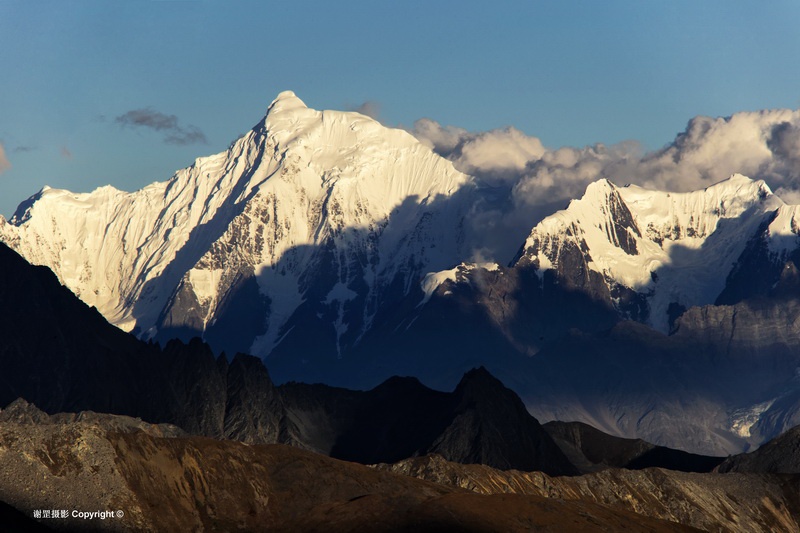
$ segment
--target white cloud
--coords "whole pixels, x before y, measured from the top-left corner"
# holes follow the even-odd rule
[[[439,154],[449,158],[463,140],[471,135],[467,130],[451,126],[442,126],[437,122],[426,118],[415,121],[412,132],[421,142],[431,148]]]
[[[539,139],[535,137],[530,137],[513,128],[501,129],[480,134],[465,142],[461,148],[460,160],[463,166],[469,167],[480,172],[505,172],[511,170],[522,171],[530,161],[535,161],[541,158],[545,151],[544,147]]]
[[[800,112],[788,110],[773,110],[769,111],[739,113],[723,118],[696,117],[690,121],[685,131],[677,136],[674,142],[660,151],[646,155],[641,161],[627,169],[628,180],[655,188],[679,191],[697,189],[726,178],[737,172],[755,179],[764,179],[772,188],[787,187],[794,189],[800,185],[797,181],[800,157],[800,136],[796,133],[800,123]]]
[[[602,144],[581,148],[564,147],[547,152],[538,160],[529,164],[525,171],[516,182],[514,188],[514,200],[517,205],[522,206],[575,198],[581,196],[587,185],[601,177],[610,177],[610,173],[617,168],[628,164],[631,159],[637,159],[641,151],[637,143],[623,143],[608,147]]]
[[[800,189],[790,189],[779,187],[775,192],[782,200],[788,204],[795,205],[800,205]]]
[[[460,128],[449,126],[443,126],[429,119],[421,119],[414,124],[413,134],[425,144],[441,155],[452,160],[455,166],[461,171],[475,176],[490,184],[495,185],[515,180],[528,164],[539,159],[547,152],[538,137],[529,136],[512,127],[477,133],[472,133]]]
[[[696,117],[690,120],[685,130],[663,149],[644,154],[636,142],[626,142],[611,146],[598,144],[581,148],[546,149],[537,137],[528,136],[513,127],[477,133],[450,126],[443,126],[427,118],[417,121],[412,132],[422,142],[453,162],[456,168],[477,178],[479,182],[505,191],[506,197],[477,206],[474,220],[483,227],[505,227],[509,237],[506,243],[490,243],[486,251],[502,261],[507,258],[514,242],[520,242],[535,223],[545,216],[565,206],[569,199],[580,197],[588,184],[604,176],[620,185],[634,183],[645,187],[677,192],[699,189],[738,173],[757,179],[764,179],[776,193],[790,203],[800,203],[800,111],[784,110],[769,110],[754,112],[742,112],[724,118]]]

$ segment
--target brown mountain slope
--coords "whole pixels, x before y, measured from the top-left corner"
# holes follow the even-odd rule
[[[479,495],[464,489],[382,471],[282,445],[252,445],[200,437],[163,437],[171,428],[149,426],[133,419],[87,415],[75,417],[20,416],[19,412],[0,421],[0,499],[31,517],[36,509],[63,509],[69,511],[113,511],[114,515],[103,519],[41,519],[41,523],[58,530],[79,531],[470,531],[693,531],[689,528],[588,501],[569,501],[522,494]]]
[[[499,471],[482,465],[464,465],[448,462],[437,455],[409,459],[392,465],[376,465],[379,470],[396,472],[445,485],[465,488],[479,494],[520,494],[544,496],[566,501],[575,500],[598,503],[652,517],[692,526],[705,531],[753,532],[800,532],[800,475],[748,474],[707,474],[687,473],[653,468],[637,471],[621,469],[610,469],[577,477],[550,477],[539,472]]]

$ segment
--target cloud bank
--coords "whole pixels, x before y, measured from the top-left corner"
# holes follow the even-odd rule
[[[565,205],[570,199],[580,197],[588,184],[600,178],[607,178],[619,185],[633,183],[644,187],[677,192],[699,189],[727,178],[737,171],[754,179],[763,179],[787,203],[800,203],[800,110],[769,110],[754,112],[743,112],[720,118],[698,116],[690,120],[685,130],[661,150],[645,153],[635,141],[608,146],[597,144],[580,148],[570,147],[551,149],[544,147],[540,139],[512,128],[499,129],[477,133],[450,126],[443,126],[427,118],[415,122],[412,132],[419,140],[453,162],[456,168],[477,178],[480,185],[497,190],[498,199],[477,208],[475,220],[484,227],[503,227],[511,238],[505,243],[490,244],[481,252],[505,260],[513,256],[512,243],[523,239],[537,221]]]
[[[180,126],[178,118],[174,115],[168,115],[150,108],[143,108],[129,111],[115,118],[115,122],[122,127],[143,128],[159,132],[164,134],[164,142],[168,144],[183,145],[201,143],[207,143],[206,135],[194,125]]]

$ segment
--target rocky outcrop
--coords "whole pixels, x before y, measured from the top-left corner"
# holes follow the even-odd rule
[[[240,354],[227,361],[224,357],[216,358],[208,346],[197,340],[185,344],[179,341],[170,342],[162,349],[158,345],[144,343],[108,324],[94,309],[90,309],[59,283],[48,269],[29,265],[12,251],[0,243],[0,314],[6,318],[0,322],[0,405],[5,406],[17,398],[23,398],[49,413],[88,410],[139,417],[152,423],[166,422],[177,425],[192,434],[241,439],[248,442],[277,442],[281,434],[284,415],[273,385],[263,365],[258,359]]]
[[[540,473],[503,472],[480,465],[462,465],[448,462],[436,456],[409,459],[393,465],[376,465],[377,470],[394,472],[450,486],[463,487],[479,494],[522,494],[543,496],[557,500],[595,502],[643,515],[693,527],[703,531],[758,532],[796,532],[800,526],[800,501],[796,498],[800,487],[800,476],[783,476],[756,474],[712,474],[684,473],[653,468],[640,471],[613,469],[577,477],[552,478]]]
[[[534,417],[530,415],[517,395],[505,387],[482,367],[466,374],[453,393],[453,407],[450,423],[425,452],[436,453],[455,462],[484,464],[500,469],[537,470],[553,475],[573,474],[578,472]]]
[[[482,465],[456,464],[434,454],[370,468],[282,445],[252,445],[185,435],[174,426],[153,426],[136,419],[90,413],[48,415],[23,401],[0,412],[0,502],[0,514],[31,527],[23,531],[35,531],[34,510],[66,509],[67,519],[39,519],[39,523],[56,530],[75,531],[209,530],[214,531],[352,531],[366,528],[390,531],[527,531],[541,527],[561,531],[587,528],[603,530],[668,531],[794,532],[800,527],[800,476],[757,473],[706,474],[686,473],[651,468],[639,471],[609,469],[583,476],[554,478],[540,472],[501,471]],[[104,519],[91,521],[72,516],[72,511],[99,511],[113,511]]]

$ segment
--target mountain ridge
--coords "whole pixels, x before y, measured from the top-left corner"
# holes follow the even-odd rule
[[[521,395],[529,411],[542,421],[564,419],[584,421],[622,437],[643,437],[658,444],[710,454],[738,453],[780,433],[797,420],[795,370],[800,364],[800,332],[795,320],[800,285],[797,208],[783,203],[764,183],[738,175],[694,193],[668,193],[615,185],[607,179],[590,184],[583,197],[533,227],[514,261],[476,259],[475,215],[489,203],[474,179],[461,173],[406,132],[386,128],[362,114],[311,110],[291,92],[280,94],[262,121],[227,151],[198,161],[169,180],[129,194],[107,187],[85,196],[47,188],[23,206],[11,222],[0,221],[0,238],[35,262],[49,265],[67,286],[113,321],[146,339],[202,338],[216,351],[252,353],[264,361],[277,384],[298,380],[369,390],[393,375],[414,375],[428,386],[450,391],[468,369],[482,365]],[[673,422],[682,415],[688,422],[677,429]]]
[[[197,337],[187,344],[173,339],[164,348],[144,342],[115,328],[63,286],[47,268],[33,266],[0,242],[0,314],[7,318],[0,322],[0,405],[17,406],[0,414],[0,419],[26,409],[20,397],[49,413],[89,410],[141,418],[149,422],[174,424],[190,434],[232,439],[251,444],[280,442],[361,463],[392,461],[434,451],[454,460],[484,462],[502,468],[539,469],[555,475],[578,473],[526,409],[518,397],[483,369],[466,374],[454,392],[434,391],[413,378],[393,378],[368,391],[353,391],[321,385],[289,384],[276,388],[261,360],[241,353],[230,359],[215,356]],[[514,439],[496,441],[495,433],[515,435]]]
[[[575,528],[635,529],[645,531],[697,531],[693,527],[594,502],[550,500],[539,495],[477,494],[451,484],[437,483],[335,459],[289,446],[241,443],[194,436],[161,436],[159,428],[138,422],[133,429],[124,417],[94,417],[90,414],[74,418],[55,415],[52,420],[28,421],[0,420],[0,516],[18,522],[22,531],[38,531],[37,523],[69,531],[97,531],[97,527],[119,531],[167,530],[330,531],[361,531],[378,529],[388,531],[525,531],[534,528],[570,529]],[[32,519],[37,509],[61,509],[65,501],[79,510],[110,509],[113,515],[90,522],[71,515],[57,521],[51,518]],[[17,452],[8,453],[11,444]]]
[[[469,178],[404,131],[386,128],[362,114],[308,109],[292,92],[284,92],[270,105],[266,117],[226,152],[197,160],[192,166],[177,172],[168,182],[156,183],[130,194],[106,186],[86,195],[46,188],[26,202],[23,213],[0,225],[0,238],[34,263],[50,265],[61,281],[88,303],[97,307],[113,323],[146,338],[190,337],[199,334],[227,315],[216,310],[236,305],[237,284],[248,283],[248,291],[257,287],[265,324],[254,324],[247,351],[264,357],[291,327],[285,324],[309,296],[318,299],[315,312],[343,315],[335,329],[337,350],[350,325],[353,339],[362,333],[357,321],[366,327],[397,277],[404,292],[422,269],[447,267],[459,255],[459,222],[469,207],[468,202],[452,200],[443,211],[427,205],[471,187]],[[352,299],[358,299],[365,312],[358,318]],[[319,269],[326,269],[330,280],[318,283]]]

